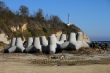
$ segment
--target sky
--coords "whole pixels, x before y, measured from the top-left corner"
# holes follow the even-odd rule
[[[21,5],[26,5],[29,9],[31,14],[35,13],[38,9],[43,9],[45,15],[57,15],[66,23],[67,23],[68,15],[69,12],[70,16],[70,23],[72,23],[79,27],[80,28],[89,36],[91,40],[95,40],[106,41],[106,40],[110,41],[110,0],[2,0],[0,1],[4,1],[9,8],[14,11],[18,10]]]

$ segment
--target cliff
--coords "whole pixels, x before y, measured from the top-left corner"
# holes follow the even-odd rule
[[[54,34],[60,31],[61,31],[61,33],[69,34],[70,32],[74,32],[76,33],[81,31],[81,29],[73,24],[68,26],[65,22],[61,20],[59,16],[55,15],[51,15],[47,17],[44,14],[42,9],[40,9],[36,12],[35,13],[34,15],[30,14],[29,13],[28,7],[24,6],[25,5],[20,6],[19,11],[13,12],[13,11],[9,9],[10,8],[6,6],[5,3],[0,1],[0,28],[0,37],[4,39],[0,39],[0,41],[4,42],[5,43],[9,43],[5,41],[7,41],[7,39],[9,40],[14,37],[22,37],[23,41],[24,40],[31,36],[44,36],[42,35],[48,36],[52,34]],[[86,35],[85,37],[87,37]]]

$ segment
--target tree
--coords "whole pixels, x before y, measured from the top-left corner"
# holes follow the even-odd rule
[[[29,13],[28,7],[24,5],[21,5],[19,9],[19,14],[24,17],[27,17]]]
[[[5,33],[10,37],[17,36],[25,37],[34,36],[41,36],[45,34],[46,36],[52,34],[52,33],[56,33],[58,30],[62,30],[62,32],[66,32],[65,33],[73,31],[76,32],[77,32],[81,29],[76,28],[78,27],[72,26],[68,27],[59,17],[54,15],[55,16],[48,16],[48,15],[44,17],[43,11],[44,10],[40,9],[36,12],[34,16],[30,16],[29,14],[29,10],[28,7],[24,6],[25,5],[20,6],[19,10],[15,12],[14,12],[7,7],[3,1],[0,1],[0,31],[4,32]],[[12,27],[14,26],[16,28],[19,26],[20,29],[24,23],[28,24],[27,26],[27,30],[26,30],[22,32],[20,31],[22,30],[18,30],[15,32],[13,32],[11,28]]]
[[[43,11],[42,9],[39,9],[38,12],[37,11],[35,17],[36,21],[40,22],[44,22],[44,18]]]
[[[61,19],[57,16],[50,16],[49,22],[51,22],[49,23],[53,25],[53,27],[57,27],[59,24],[63,24],[62,23]]]
[[[0,1],[0,15],[3,11],[9,11],[9,8],[5,4],[3,1]],[[1,16],[1,15],[0,16]]]
[[[0,1],[0,9],[1,9],[6,7],[4,2],[2,1]]]
[[[50,19],[53,23],[61,23],[62,22],[60,18],[57,16],[51,16]]]

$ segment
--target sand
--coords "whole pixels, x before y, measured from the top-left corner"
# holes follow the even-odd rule
[[[38,59],[45,59],[48,57],[40,55],[39,56],[28,54],[0,54],[0,73],[110,73],[110,64],[97,64],[81,65],[72,65],[74,66],[63,65],[59,66],[55,65],[45,65],[43,66],[44,65],[39,65],[35,63],[35,64],[30,62],[33,60]],[[101,57],[100,55],[99,57]],[[74,57],[73,59],[75,59]]]
[[[0,73],[110,73],[110,64],[108,65],[96,65],[98,64],[94,65],[86,65],[82,66],[84,65],[80,66],[42,66],[27,64],[22,63],[8,62],[2,62],[4,63],[0,63]]]

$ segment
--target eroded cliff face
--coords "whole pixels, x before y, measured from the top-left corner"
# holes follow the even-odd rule
[[[83,40],[87,42],[88,43],[92,42],[91,41],[89,37],[86,33],[83,33]]]
[[[8,36],[4,33],[2,33],[4,32],[0,33],[0,42],[2,42],[6,44],[9,44]]]
[[[6,44],[9,44],[10,42],[10,40],[8,40],[8,36],[4,33],[2,33],[4,32],[0,33],[0,42],[2,42]],[[83,33],[82,37],[81,35],[82,40],[88,43],[90,43],[90,39],[87,34]],[[56,31],[56,35],[57,39],[60,39],[61,34],[62,36],[62,31],[58,31],[57,33]],[[24,40],[22,41],[25,41],[26,40],[24,36]]]
[[[28,29],[29,26],[28,26],[28,23],[24,23],[24,24],[22,24],[21,26],[11,26],[10,29],[13,34],[18,33],[19,35],[22,35],[22,39],[24,41],[26,40],[26,38],[28,38],[28,36],[26,37],[24,35],[28,35],[29,34],[29,36],[32,36],[32,35],[30,35],[30,31]],[[3,43],[9,44],[10,40],[8,40],[8,37],[10,36],[4,33],[4,32],[0,33],[0,42],[3,42]],[[90,42],[90,39],[86,33],[83,32],[82,36],[80,38],[82,38],[83,41],[86,41],[88,43]],[[63,30],[57,30],[57,31],[54,31],[54,34],[56,35],[57,39],[60,39],[60,37],[62,33],[65,33]],[[67,26],[69,28],[71,27],[71,28],[78,29],[79,31],[78,32],[80,32],[81,31],[82,32],[81,30],[79,30],[79,28],[75,26]],[[47,32],[46,33],[45,32],[43,34],[37,31],[34,31],[34,33],[38,33],[41,34],[42,36],[46,36],[45,34],[48,34]],[[70,33],[70,32],[74,32],[68,29],[68,30],[66,30],[67,31],[66,33],[69,32]],[[20,36],[13,36],[13,37],[20,37]],[[49,35],[51,35],[51,33],[49,33]],[[36,29],[39,29],[39,28],[36,28]],[[48,31],[51,31],[51,30],[48,30]],[[28,31],[28,34],[27,34],[27,31]],[[41,30],[42,32],[43,30]],[[46,29],[45,31],[47,31]],[[76,34],[76,31],[75,31]],[[47,36],[47,37],[49,37]],[[33,28],[34,29],[34,28]],[[55,30],[56,30],[56,29]],[[64,29],[65,30],[65,29]],[[18,32],[19,32],[19,33]],[[26,33],[25,33],[26,32]],[[31,32],[32,33],[32,32]]]
[[[27,30],[27,23],[23,24],[21,27],[20,26],[12,26],[10,28],[13,34],[14,32],[18,32],[18,31],[24,32],[25,30]],[[5,34],[5,32],[2,31],[0,34],[0,42],[5,43],[5,44],[9,44],[10,40],[8,40],[8,38],[9,36],[7,36],[7,34]],[[24,39],[24,40],[26,40]],[[24,38],[24,37],[23,37]]]
[[[24,23],[21,27],[19,26],[11,26],[10,28],[12,32],[16,32],[19,31],[23,32],[23,31],[27,30],[27,23]]]
[[[84,41],[88,43],[90,43],[91,42],[89,37],[88,36],[84,31],[80,38],[81,40],[79,41]],[[57,33],[56,31],[56,35],[57,39],[59,39],[63,32],[62,31],[58,31]],[[68,35],[67,34],[67,36],[68,36]]]

